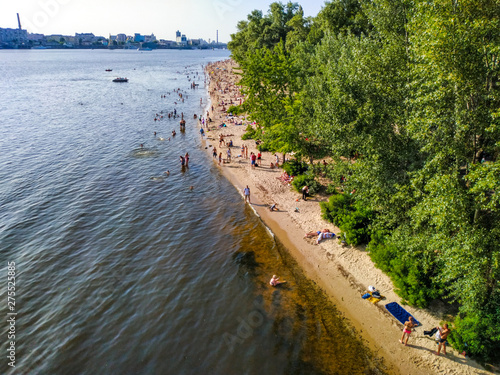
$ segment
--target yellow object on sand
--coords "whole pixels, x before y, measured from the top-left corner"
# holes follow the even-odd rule
[[[368,302],[369,300],[370,302],[375,304],[380,301],[380,300],[385,298],[385,297],[381,295],[380,298],[371,296],[367,298]],[[370,294],[372,294],[371,292]]]

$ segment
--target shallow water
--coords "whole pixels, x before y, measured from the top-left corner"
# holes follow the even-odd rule
[[[7,261],[16,263],[16,369],[9,368],[5,356],[0,361],[0,374],[336,374],[378,373],[383,366],[371,356],[322,292],[306,278],[290,256],[244,204],[239,193],[221,175],[202,146],[194,114],[204,112],[199,100],[207,101],[201,65],[228,57],[227,51],[47,51],[0,51],[1,132],[0,145],[0,256],[1,294],[7,296]],[[174,111],[186,114],[186,132],[179,132],[179,119],[153,120],[156,113]],[[267,283],[274,272],[289,282],[278,288],[271,288]],[[7,353],[8,323],[0,325],[1,348]],[[190,168],[181,171],[179,156],[190,153]],[[110,82],[116,76],[128,77],[130,82],[121,84]],[[201,84],[192,91],[187,75]],[[172,90],[180,88],[184,94],[184,104]],[[3,297],[2,312],[7,317],[7,300]]]

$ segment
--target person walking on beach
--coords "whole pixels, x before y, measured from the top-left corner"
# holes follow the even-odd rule
[[[245,144],[245,158],[248,159],[248,148]]]
[[[307,200],[307,196],[309,195],[309,190],[308,186],[304,186],[302,189],[302,198],[303,200]]]
[[[400,343],[405,345],[406,346],[407,346],[407,342],[409,337],[411,333],[413,328],[417,326],[416,325],[413,319],[414,318],[410,316],[406,322],[404,323],[403,332],[401,339],[399,341]],[[405,334],[406,336],[406,341],[405,338]]]
[[[250,189],[248,185],[247,185],[245,189],[244,187],[244,197],[246,203],[247,201],[251,204],[250,195]]]
[[[450,332],[449,327],[448,329],[448,324],[444,324],[443,327],[437,327],[440,334],[440,337],[438,343],[438,348],[437,352],[435,352],[436,355],[440,355],[441,349],[443,350],[443,354],[446,355],[446,346],[447,338]]]
[[[256,156],[252,151],[251,154],[251,168],[254,169],[255,169],[256,160]]]
[[[227,153],[227,162],[230,163],[231,161],[231,150],[232,149],[228,148]]]
[[[221,166],[222,158],[222,152],[220,152],[219,155],[219,160],[218,165]]]

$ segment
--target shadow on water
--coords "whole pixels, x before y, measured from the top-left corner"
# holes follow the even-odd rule
[[[233,255],[233,259],[235,263],[239,266],[239,272],[243,274],[249,274],[255,276],[257,268],[259,267],[259,263],[255,260],[255,253],[252,251],[247,252],[239,251]]]

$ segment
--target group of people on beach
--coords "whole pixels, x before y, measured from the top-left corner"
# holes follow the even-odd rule
[[[446,349],[447,339],[450,333],[451,332],[447,323],[446,323],[441,327],[437,327],[429,332],[436,333],[436,341],[438,345],[438,348],[436,352],[432,352],[436,355],[440,355],[441,351],[446,356]],[[417,325],[413,317],[409,316],[407,321],[404,323],[402,335],[399,341],[403,345],[407,346],[408,340],[410,336],[414,329]]]

